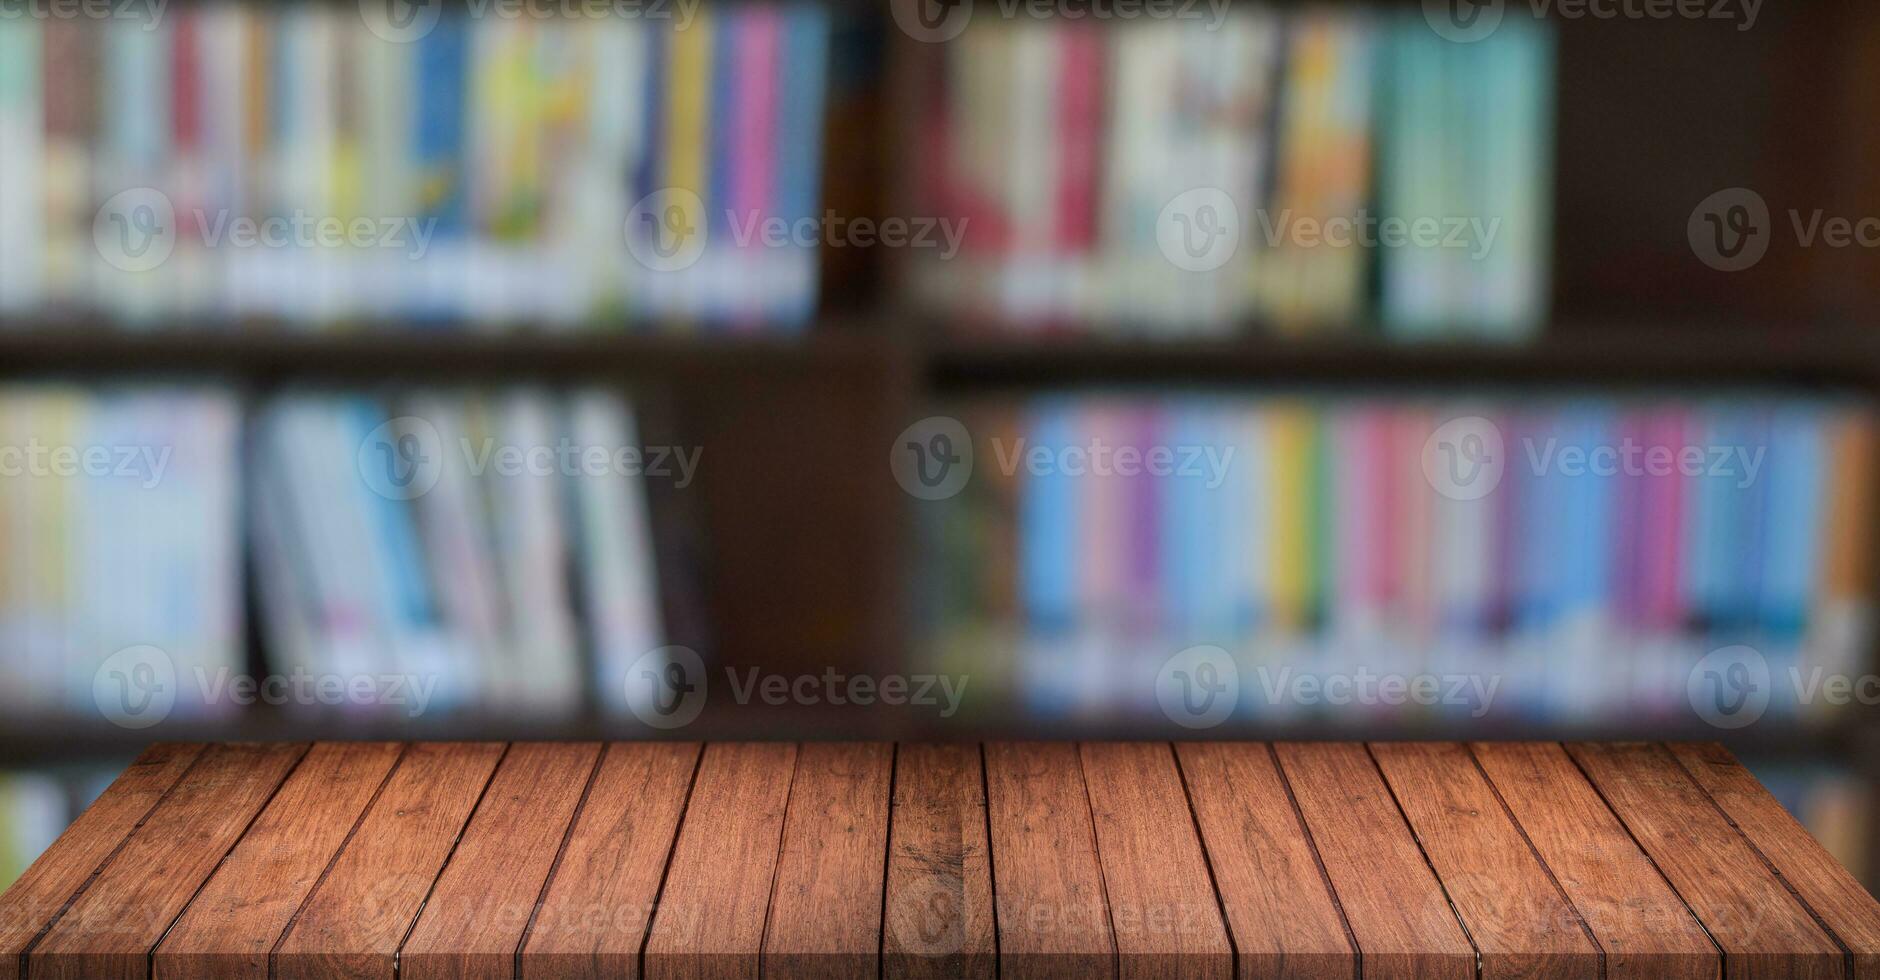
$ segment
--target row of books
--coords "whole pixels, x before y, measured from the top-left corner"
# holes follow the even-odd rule
[[[639,441],[630,407],[611,391],[429,391],[388,402],[360,396],[305,393],[276,397],[247,413],[232,395],[156,388],[103,394],[42,387],[0,393],[0,644],[0,713],[31,716],[53,712],[141,728],[169,718],[219,720],[261,702],[308,714],[339,712],[407,717],[469,709],[543,716],[588,708],[628,709],[628,668],[661,646],[662,622],[645,479],[690,480],[699,454],[652,455]],[[250,568],[269,662],[250,663],[243,569]]]
[[[592,391],[561,399],[532,389],[495,393],[438,393],[401,400],[397,411],[365,398],[306,396],[274,402],[258,418],[250,478],[258,579],[271,648],[284,663],[315,665],[341,677],[400,676],[436,682],[433,691],[413,691],[439,710],[475,706],[515,714],[550,717],[587,705],[590,689],[607,709],[627,709],[628,668],[662,644],[651,526],[639,463],[619,454],[641,448],[631,411],[617,396]],[[575,610],[587,612],[586,637]]]
[[[0,390],[0,608],[0,714],[18,715],[73,708],[95,719],[94,682],[116,668],[106,662],[118,651],[139,646],[167,651],[182,668],[243,669],[243,622],[240,573],[238,454],[242,418],[233,398],[209,391],[135,388],[98,390],[48,385]],[[137,682],[112,696],[139,707],[148,676],[139,671]]]
[[[1375,319],[1389,333],[1410,337],[1460,333],[1505,337],[1531,333],[1546,314],[1550,233],[1553,41],[1545,21],[1511,17],[1487,41],[1457,45],[1436,37],[1420,14],[1339,9],[1280,12],[1237,4],[1214,22],[1178,19],[1106,27],[1091,21],[976,19],[937,61],[920,139],[918,185],[929,208],[965,225],[960,255],[918,257],[913,281],[929,301],[995,324],[1175,333],[1218,332],[1253,320],[1287,332],[1327,330]]]
[[[382,37],[355,8],[225,2],[105,20],[9,18],[0,21],[0,286],[0,313],[100,311],[133,321],[180,315],[279,320],[318,325],[350,320],[576,324],[597,316],[678,319],[741,329],[802,325],[816,301],[818,236],[793,233],[820,220],[822,125],[831,23],[824,4],[794,3],[670,10],[667,17],[478,17],[449,12],[416,39]]]
[[[1040,715],[1155,716],[1159,682],[1186,649],[1212,646],[1208,674],[1238,679],[1240,715],[1266,722],[1315,717],[1331,723],[1494,718],[1526,723],[1715,719],[1700,701],[1702,657],[1739,643],[1753,649],[1741,668],[1709,661],[1733,688],[1715,692],[1729,712],[1737,694],[1762,693],[1770,718],[1815,720],[1837,709],[1810,678],[1859,675],[1869,622],[1868,506],[1874,474],[1873,423],[1862,406],[1830,400],[1756,398],[1632,401],[1598,397],[1463,402],[1305,393],[1276,398],[1059,397],[981,407],[960,417],[972,436],[975,470],[962,493],[924,508],[932,565],[922,593],[937,668],[982,677]],[[1456,681],[1439,704],[1327,701],[1320,681],[1431,676]]]

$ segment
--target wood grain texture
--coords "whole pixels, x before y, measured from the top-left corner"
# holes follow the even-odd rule
[[[763,975],[788,980],[816,980],[820,978],[871,978],[879,976],[883,894],[894,749],[890,743],[810,743],[799,749],[763,946]]]
[[[208,747],[60,918],[28,953],[27,974],[34,980],[127,980],[148,977],[151,952],[309,748],[304,744],[221,744]]]
[[[1490,781],[1601,946],[1610,980],[1714,980],[1720,973],[1720,953],[1680,899],[1558,743],[1475,743],[1470,747]]]
[[[1357,975],[1357,953],[1268,745],[1261,743],[1177,743],[1176,752],[1237,953],[1240,975],[1278,980],[1350,980]]]
[[[1850,951],[1857,980],[1880,978],[1880,905],[1736,759],[1727,749],[1715,743],[1669,745],[1671,752],[1738,829],[1767,860],[1842,945]]]
[[[48,927],[92,876],[121,846],[204,751],[202,744],[161,743],[146,749],[0,897],[0,980],[20,980],[24,972],[23,955],[31,943]]]
[[[245,980],[266,975],[270,953],[404,750],[399,743],[322,743],[313,747],[158,947],[152,963],[158,980]]]
[[[892,980],[990,980],[996,973],[996,952],[981,750],[977,745],[907,745],[897,748],[884,914],[883,974]]]
[[[503,743],[416,743],[409,748],[361,822],[295,918],[271,959],[277,980],[333,980],[337,978],[394,978],[398,951],[505,751]]]
[[[1371,753],[1480,955],[1481,980],[1528,978],[1535,980],[1598,980],[1601,974],[1600,953],[1581,920],[1501,804],[1465,746],[1457,743],[1374,743]]]
[[[1171,746],[1158,742],[1088,743],[1079,746],[1117,949],[1119,977],[1147,980],[1170,980],[1181,977],[1230,979],[1234,974],[1233,951]]]
[[[1726,976],[1733,978],[1825,978],[1843,976],[1843,952],[1771,871],[1670,753],[1659,744],[1600,745],[1573,742],[1567,750],[1723,950]]]
[[[758,977],[765,924],[797,757],[797,747],[786,743],[716,743],[705,748],[643,957],[646,977],[682,980]]]
[[[1274,750],[1359,948],[1366,979],[1376,978],[1474,978],[1476,954],[1369,754],[1362,745],[1349,743],[1276,743]]]
[[[1085,783],[1076,745],[1065,743],[994,743],[984,746],[1001,977],[1079,980],[1116,975],[1115,945]]]
[[[525,932],[600,757],[601,743],[517,743],[505,755],[399,954],[399,977],[403,980],[511,980]]]
[[[519,965],[523,980],[594,980],[638,977],[643,946],[701,753],[699,743],[612,743],[607,749],[525,941]]]
[[[1098,977],[1473,978],[1489,980],[1875,977],[1880,957],[1880,906],[1718,745],[1159,743],[823,744],[388,744],[157,746],[140,758],[0,902],[0,980],[171,978],[632,978]]]

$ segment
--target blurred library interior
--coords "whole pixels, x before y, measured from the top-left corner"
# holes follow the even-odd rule
[[[146,741],[180,739],[839,738],[1704,739],[1728,744],[1870,889],[1880,882],[1875,396],[1880,394],[1880,9],[1860,4],[1595,4],[1093,0],[475,0],[61,4],[0,4],[0,887],[13,880]]]

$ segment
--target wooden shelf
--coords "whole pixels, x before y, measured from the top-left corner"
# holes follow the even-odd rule
[[[148,749],[0,900],[0,959],[27,977],[484,976],[1116,976],[1272,976],[1305,964],[1314,976],[1353,976],[1381,961],[1416,976],[1532,975],[1597,976],[1615,949],[1656,977],[1711,977],[1747,958],[1763,975],[1829,977],[1880,958],[1880,906],[1727,749],[1714,744],[1059,743],[712,742],[704,743],[165,744]]]
[[[1361,327],[1310,337],[1286,337],[1250,330],[1232,338],[1158,339],[1139,332],[1120,336],[988,334],[937,340],[924,358],[929,381],[937,390],[1014,389],[1099,385],[1368,384],[1450,387],[1462,382],[1479,387],[1513,384],[1603,388],[1775,386],[1813,388],[1864,388],[1880,385],[1880,335],[1844,329],[1788,329],[1758,326],[1725,328],[1563,324],[1550,327],[1535,339],[1511,342],[1460,340],[1409,342],[1387,338]]]
[[[878,360],[876,337],[834,319],[803,335],[773,331],[742,334],[706,332],[697,328],[636,326],[563,332],[524,327],[502,333],[404,328],[344,331],[298,331],[268,324],[213,330],[183,325],[130,331],[88,322],[69,325],[0,323],[0,374],[7,377],[206,376],[253,380],[300,380],[362,382],[411,378],[477,380],[595,378],[662,379],[733,376],[750,372],[843,372]]]
[[[936,322],[922,323],[905,344],[890,327],[902,317],[878,314],[826,317],[804,332],[728,333],[684,326],[590,326],[577,332],[525,326],[501,333],[456,328],[299,331],[271,323],[217,330],[186,326],[127,330],[98,323],[0,322],[0,375],[9,379],[54,377],[193,376],[365,383],[397,379],[733,378],[753,372],[809,375],[913,367],[918,373],[903,382],[943,392],[1108,385],[1365,384],[1438,387],[1514,385],[1611,388],[1710,387],[1866,388],[1880,386],[1880,333],[1839,326],[1611,324],[1553,324],[1532,340],[1397,340],[1363,324],[1314,336],[1286,336],[1252,326],[1223,337],[1160,338],[1145,330],[1096,333],[961,332]]]

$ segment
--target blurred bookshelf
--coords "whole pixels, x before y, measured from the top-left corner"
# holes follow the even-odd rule
[[[1720,274],[1693,255],[1686,228],[1692,207],[1713,190],[1752,186],[1776,209],[1818,207],[1845,214],[1880,214],[1880,114],[1871,112],[1880,17],[1865,9],[1769,8],[1753,32],[1726,25],[1571,20],[1519,27],[1545,45],[1546,79],[1537,156],[1513,193],[1542,199],[1545,230],[1514,263],[1533,274],[1504,331],[1442,306],[1421,313],[1408,336],[1381,300],[1386,269],[1327,273],[1347,286],[1302,328],[1290,300],[1240,299],[1238,282],[1174,330],[1149,309],[1061,307],[995,281],[1017,243],[968,241],[959,268],[993,268],[923,282],[922,260],[883,246],[789,250],[790,272],[729,267],[645,306],[605,297],[572,312],[555,307],[556,287],[588,297],[588,283],[532,288],[527,263],[502,274],[492,317],[458,309],[375,312],[369,283],[317,322],[267,311],[308,293],[279,270],[234,301],[181,310],[81,285],[47,311],[8,304],[0,281],[0,382],[63,391],[213,386],[236,404],[238,478],[245,481],[257,413],[305,392],[367,396],[393,416],[413,391],[606,390],[628,398],[642,443],[705,449],[695,490],[647,487],[661,641],[700,650],[712,667],[857,673],[928,671],[922,608],[936,556],[918,535],[928,504],[900,492],[882,458],[898,431],[924,417],[1011,399],[1245,395],[1525,397],[1529,393],[1703,400],[1743,396],[1880,403],[1880,296],[1861,250],[1804,249],[1779,236],[1755,269]],[[948,722],[910,711],[713,705],[692,727],[668,734],[621,715],[592,676],[551,713],[520,714],[477,703],[416,719],[250,707],[223,717],[177,717],[150,731],[116,727],[93,715],[6,709],[0,724],[0,769],[75,771],[125,758],[150,738],[658,738],[1157,738],[1191,734],[1126,713],[1035,713],[1014,689],[976,692],[976,711]],[[908,38],[884,6],[776,3],[712,4],[721,25],[755,13],[759,46],[780,9],[827,19],[826,98],[797,124],[812,132],[819,200],[790,209],[877,217],[982,214],[924,197],[936,153],[927,130],[935,104],[1013,103],[1003,124],[967,142],[1007,137],[1036,149],[1036,107],[1006,96],[1029,84],[999,45],[1052,45],[1032,23],[1001,40],[993,7],[975,4],[974,64],[996,68],[969,97],[935,92],[960,48]],[[1851,775],[1871,816],[1880,786],[1880,714],[1861,708],[1727,732],[1690,719],[1356,721],[1238,719],[1199,738],[1714,738],[1781,769],[1820,765]],[[1294,59],[1278,55],[1304,17],[1321,30],[1356,11],[1371,19],[1367,43],[1421,29],[1420,5],[1233,4],[1259,21],[1239,40],[1271,64],[1261,115],[1200,112],[1245,136],[1282,143]],[[405,210],[485,226],[498,245],[554,240],[583,201],[546,169],[532,179],[547,201],[500,192],[487,218],[472,219],[429,197]],[[267,632],[249,526],[235,530],[242,629],[234,667],[259,674],[282,661]],[[1142,245],[1085,227],[1062,232],[1103,276],[1109,254]],[[1863,844],[1865,880],[1880,880],[1880,830]],[[995,171],[993,198],[1018,200],[1034,173],[1019,166],[1018,196]],[[739,290],[765,276],[778,296],[775,310]],[[1092,37],[1080,34],[1067,57],[1091,72]],[[1263,186],[1287,186],[1285,157],[1267,149],[1272,168]],[[99,194],[85,187],[65,206],[87,219]],[[1384,173],[1350,178],[1368,204]],[[685,180],[672,174],[625,183],[636,192]],[[161,185],[167,176],[137,170],[117,183]],[[1304,208],[1319,207],[1313,187],[1288,187]],[[1197,279],[1144,287],[1165,299]],[[1332,152],[1318,146],[1291,166],[1306,169]],[[532,110],[492,103],[514,125]],[[596,641],[584,635],[579,662],[590,668]],[[1382,147],[1390,124],[1382,115],[1370,127]],[[1232,171],[1242,147],[1210,165]],[[1322,192],[1349,207],[1353,189]],[[616,187],[604,207],[632,204]],[[51,796],[82,798],[77,781]],[[1870,640],[1863,670],[1880,668]],[[709,308],[722,291],[736,308]]]

